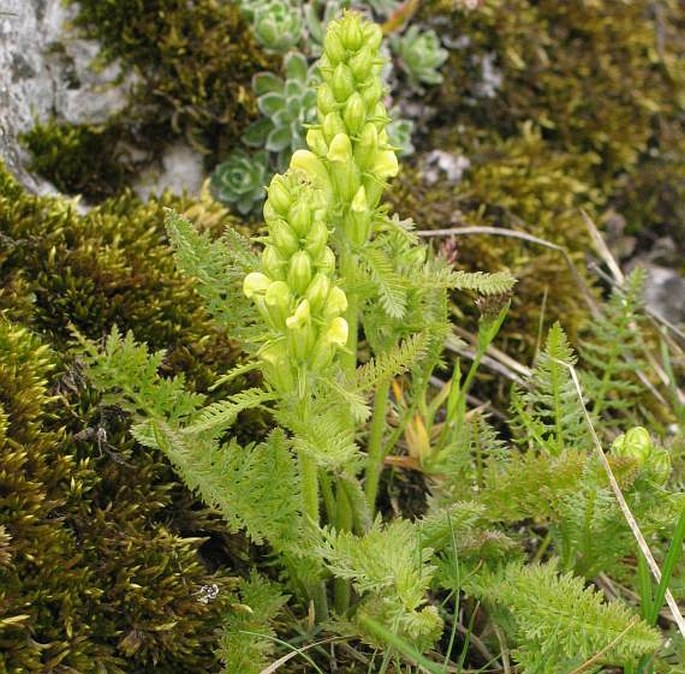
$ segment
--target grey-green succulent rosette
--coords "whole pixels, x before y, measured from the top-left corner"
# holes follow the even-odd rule
[[[265,186],[269,180],[270,174],[268,154],[264,150],[250,154],[241,148],[232,152],[228,159],[217,166],[210,179],[210,191],[213,197],[221,203],[235,207],[239,213],[245,215],[262,202],[265,196]]]
[[[420,90],[422,84],[438,84],[443,81],[443,77],[438,70],[448,57],[448,52],[443,48],[437,35],[432,29],[421,33],[418,26],[414,25],[409,27],[403,35],[393,35],[390,39],[391,46],[399,58],[401,67],[405,72],[410,85]]]
[[[243,142],[252,147],[263,147],[268,151],[277,155],[276,163],[279,170],[285,169],[293,152],[304,147],[304,135],[307,125],[316,120],[316,87],[320,80],[316,66],[309,67],[305,56],[299,52],[290,52],[284,60],[285,79],[269,72],[263,72],[256,75],[253,80],[253,89],[257,97],[258,108],[264,117],[251,125],[243,136]]]

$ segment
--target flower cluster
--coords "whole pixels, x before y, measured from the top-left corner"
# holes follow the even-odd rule
[[[383,36],[379,25],[363,21],[359,14],[347,11],[342,18],[330,24],[323,43],[323,52],[319,67],[323,81],[317,92],[317,105],[318,123],[308,130],[306,139],[311,152],[325,167],[335,206],[334,218],[342,224],[344,236],[354,245],[361,245],[369,239],[373,211],[377,206],[387,178],[395,176],[399,170],[395,150],[389,145],[386,127],[390,120],[382,100],[383,94],[379,73],[383,64],[379,50]],[[301,161],[313,164],[314,157],[308,158],[302,153]]]
[[[328,207],[326,197],[310,174],[298,166],[295,159],[286,173],[272,178],[263,212],[269,232],[262,255],[261,271],[247,274],[243,286],[245,294],[253,300],[271,330],[270,338],[260,351],[263,372],[268,382],[279,391],[286,392],[298,389],[300,397],[305,396],[307,373],[320,371],[330,364],[336,350],[347,342],[348,326],[342,315],[347,307],[347,299],[343,290],[334,283],[335,255],[328,245],[329,231],[327,225]]]

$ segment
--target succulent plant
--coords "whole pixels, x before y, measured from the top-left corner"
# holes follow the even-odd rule
[[[407,119],[399,118],[399,112],[397,108],[393,108],[389,112],[391,119],[386,128],[389,144],[396,149],[399,155],[403,157],[408,156],[414,153],[415,148],[412,142],[412,135],[415,125],[412,119]]]
[[[264,150],[251,155],[239,148],[231,154],[227,160],[218,165],[211,177],[210,188],[213,197],[222,203],[234,205],[241,214],[245,215],[264,199],[265,193],[265,186],[268,182],[270,173],[267,153]]]
[[[305,56],[298,52],[291,52],[284,60],[285,80],[270,72],[258,73],[253,80],[253,88],[258,98],[258,106],[264,117],[248,127],[243,137],[243,142],[250,146],[259,147],[263,145],[268,152],[278,153],[277,164],[281,170],[286,167],[292,153],[296,150],[304,147],[304,126],[316,120],[316,94],[315,87],[319,80],[318,72],[314,68],[309,68]]]
[[[254,35],[257,41],[265,50],[278,53],[284,53],[291,48],[297,45],[301,40],[304,23],[302,8],[299,3],[294,4],[288,0],[267,0],[254,5],[251,9]]]
[[[448,56],[447,50],[443,49],[436,33],[432,30],[421,32],[417,26],[413,25],[402,36],[396,35],[391,36],[390,41],[393,50],[399,58],[402,69],[406,72],[410,85],[420,90],[422,84],[438,84],[443,81],[443,77],[437,70],[445,61]]]

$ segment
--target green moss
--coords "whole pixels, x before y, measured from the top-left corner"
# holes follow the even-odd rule
[[[220,572],[209,572],[197,552],[205,536],[223,537],[223,524],[180,485],[161,455],[137,447],[128,433],[128,419],[116,408],[110,407],[85,385],[69,326],[97,340],[115,324],[154,346],[169,349],[163,368],[170,373],[185,372],[191,389],[204,390],[238,358],[237,347],[210,322],[190,281],[177,275],[163,227],[164,206],[172,206],[187,213],[209,231],[222,232],[229,216],[217,205],[168,197],[144,205],[128,194],[108,202],[80,217],[69,200],[37,197],[25,194],[4,169],[0,171],[0,391],[0,672],[80,671],[133,672],[212,672],[221,669],[215,653],[219,626],[232,601],[233,575],[222,552]],[[221,591],[215,601],[201,603],[197,592],[215,582]],[[244,556],[238,547],[229,555]]]
[[[150,3],[139,0],[85,0],[78,2],[79,12],[74,22],[88,37],[97,39],[101,45],[100,63],[105,64],[119,59],[125,71],[132,69],[141,80],[134,93],[132,109],[126,113],[144,127],[143,137],[168,138],[169,133],[184,135],[196,146],[215,157],[225,156],[227,149],[236,144],[241,133],[257,112],[250,79],[256,71],[277,67],[273,57],[266,56],[255,43],[235,4],[203,0],[189,3],[184,0],[156,0]]]
[[[61,192],[69,194],[80,194],[90,201],[99,201],[120,192],[134,172],[132,162],[125,157],[121,142],[125,131],[115,122],[100,127],[62,124],[52,120],[45,123],[39,123],[20,138],[33,156],[29,168],[52,182]]]
[[[673,111],[682,82],[669,75],[668,67],[674,57],[669,48],[676,48],[677,41],[670,42],[659,51],[660,28],[658,21],[670,25],[682,11],[673,6],[666,8],[666,14],[655,20],[653,4],[645,0],[628,3],[617,3],[607,0],[572,3],[544,0],[537,2],[526,0],[502,1],[489,2],[479,11],[463,13],[446,27],[445,35],[454,39],[461,35],[468,35],[468,44],[451,52],[449,64],[444,68],[446,80],[434,99],[444,112],[440,121],[454,120],[455,109],[461,124],[496,131],[502,135],[514,134],[519,124],[530,120],[545,130],[545,137],[555,148],[575,154],[593,153],[597,154],[596,179],[600,185],[637,162],[654,134],[654,123],[658,116]],[[501,85],[492,97],[484,97],[482,89],[483,72],[481,65],[484,58],[489,58],[502,75]],[[445,2],[428,3],[427,14],[446,12]]]

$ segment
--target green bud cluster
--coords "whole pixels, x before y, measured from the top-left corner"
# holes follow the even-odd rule
[[[271,330],[271,337],[260,352],[265,377],[274,388],[283,392],[292,391],[297,386],[300,396],[304,396],[307,373],[323,370],[331,361],[336,351],[347,342],[348,326],[342,315],[347,308],[347,299],[343,290],[334,283],[335,255],[328,245],[329,231],[326,222],[329,211],[325,192],[294,161],[285,175],[275,175],[270,184],[263,214],[269,230],[261,261],[261,271],[250,273],[245,277],[243,287],[246,296],[253,300]]]
[[[362,19],[361,15],[348,11],[340,19],[330,23],[323,42],[323,53],[319,66],[323,82],[317,92],[317,108],[318,124],[312,126],[305,137],[311,153],[322,164],[326,177],[321,176],[325,189],[331,192],[337,209],[342,209],[334,214],[340,218],[345,235],[354,245],[361,245],[369,238],[373,211],[377,206],[387,179],[398,174],[398,162],[395,152],[388,142],[386,127],[390,121],[384,104],[380,73],[383,64],[379,50],[383,36],[380,26]],[[300,157],[299,161],[313,164],[313,160]]]
[[[663,483],[667,480],[671,470],[670,456],[665,449],[654,446],[649,433],[644,427],[639,426],[633,428],[616,438],[612,445],[612,453],[616,456],[632,458],[637,464],[639,468],[647,471],[659,483]]]

